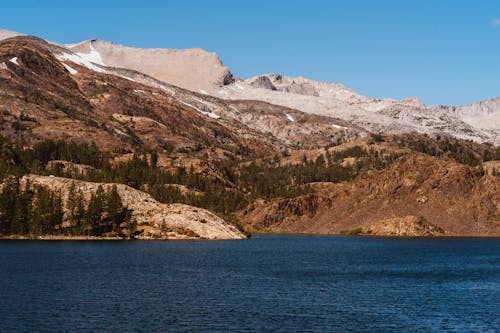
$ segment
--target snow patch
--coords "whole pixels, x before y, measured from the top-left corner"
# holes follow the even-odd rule
[[[162,85],[161,84],[160,89],[161,89],[166,92],[172,95],[175,95],[175,92],[172,90],[167,88]]]
[[[199,89],[200,93],[207,95],[208,95],[208,92],[202,89]]]
[[[334,128],[341,129],[347,129],[347,127],[342,126],[334,124],[330,125]]]
[[[5,62],[1,62],[0,65],[0,69],[8,69],[7,64],[6,66]]]
[[[240,90],[245,90],[244,87],[243,87],[239,84],[235,84],[235,87],[239,89]]]
[[[118,76],[133,82],[138,83],[137,81],[132,78],[128,76],[120,75],[118,75]]]
[[[226,90],[222,89],[218,91],[218,94],[222,96],[228,96],[229,94]]]
[[[92,70],[101,73],[107,73],[107,71],[96,65],[92,62],[82,57],[77,54],[70,54],[64,52],[56,56],[59,61],[64,61],[68,60]]]
[[[198,108],[188,103],[182,101],[178,101],[185,105],[191,108],[192,108],[198,112],[210,117],[214,119],[218,119],[222,118],[220,116],[215,114],[211,112],[208,112],[201,110]]]
[[[77,71],[68,65],[64,63],[62,63],[65,68],[67,69],[70,74],[74,75],[78,73]]]
[[[295,122],[295,120],[292,116],[287,113],[285,113],[286,116],[290,122]]]
[[[19,66],[19,65],[18,61],[17,63],[18,57],[14,57],[9,60],[9,61]]]
[[[144,94],[146,92],[144,90],[136,89],[134,89],[133,92],[136,93],[140,94]]]
[[[79,56],[90,62],[103,66],[106,66],[103,61],[99,53],[93,48],[92,44],[90,44],[90,53],[75,53]]]

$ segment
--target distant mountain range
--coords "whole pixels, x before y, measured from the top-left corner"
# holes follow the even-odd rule
[[[202,94],[229,100],[253,100],[262,101],[312,114],[341,119],[370,132],[391,133],[424,133],[434,136],[441,135],[500,145],[500,98],[494,98],[467,106],[425,106],[416,96],[404,100],[382,99],[366,97],[338,83],[318,82],[300,77],[292,78],[279,74],[267,74],[248,79],[240,79],[233,76],[216,54],[200,49],[177,50],[173,49],[144,49],[128,47],[101,40],[93,39],[76,44],[62,45],[55,53],[59,60],[76,62],[93,70],[112,72],[117,68],[133,70],[147,75],[159,81]],[[20,34],[4,30],[0,34],[0,38],[12,37]],[[216,114],[217,109],[212,110],[208,104],[203,105],[208,112]],[[295,121],[294,117],[286,117],[291,122]],[[156,82],[149,85],[157,86]]]
[[[222,219],[232,219],[246,230],[301,233],[365,233],[407,235],[500,235],[500,97],[467,106],[426,106],[416,97],[400,100],[368,98],[338,83],[318,82],[300,77],[292,78],[279,74],[267,74],[248,79],[235,78],[215,54],[199,49],[180,50],[131,48],[99,40],[89,40],[77,44],[65,45],[0,29],[0,179],[23,176],[68,197],[70,178],[77,179],[86,199],[99,184],[109,189],[111,181],[128,185],[119,187],[128,206],[134,209],[139,227],[138,237],[205,238],[228,238],[226,230],[234,230]],[[138,197],[153,201],[158,216],[153,220],[133,202]],[[197,213],[198,206],[217,213],[208,220],[208,212]],[[62,230],[71,223],[66,221],[53,230]],[[174,202],[191,205],[187,206],[163,206]],[[92,159],[86,154],[89,149],[99,157]],[[179,213],[183,218],[162,218]],[[244,237],[235,233],[231,237]]]

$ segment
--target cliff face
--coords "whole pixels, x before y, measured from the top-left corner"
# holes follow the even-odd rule
[[[182,204],[163,204],[156,201],[148,194],[122,184],[117,184],[117,189],[124,205],[133,210],[132,216],[137,222],[139,234],[135,238],[144,239],[242,239],[246,237],[243,233],[214,214],[204,209]],[[64,203],[68,198],[68,191],[73,182],[77,191],[81,190],[87,202],[90,198],[91,194],[95,193],[100,184],[106,191],[112,184],[86,182],[65,178],[46,176],[28,175],[23,177],[22,184],[28,182],[32,185],[44,186],[53,191],[60,192]]]
[[[362,233],[406,235],[495,236],[500,235],[500,179],[489,175],[484,175],[482,170],[462,165],[448,160],[435,158],[420,154],[412,154],[401,157],[386,170],[370,172],[351,183],[327,184],[317,192],[290,199],[279,199],[266,202],[258,201],[238,213],[248,230],[274,232],[335,234],[340,233]]]

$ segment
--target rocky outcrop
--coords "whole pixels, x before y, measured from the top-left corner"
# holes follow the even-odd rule
[[[378,221],[368,227],[360,228],[340,232],[344,234],[355,235],[363,234],[361,235],[389,236],[418,237],[443,236],[447,234],[441,228],[430,223],[423,217],[409,216],[402,216]]]
[[[260,76],[254,79],[249,82],[250,85],[256,88],[266,89],[273,90],[277,90],[269,78],[270,77],[264,76]]]
[[[247,237],[234,226],[229,224],[214,214],[204,209],[182,204],[161,204],[148,194],[122,184],[116,184],[123,204],[133,211],[131,217],[137,221],[138,234],[135,238],[144,239],[242,239]],[[105,191],[114,184],[94,183],[50,176],[27,175],[22,178],[21,184],[29,183],[33,185],[43,186],[61,193],[63,202],[67,202],[69,189],[73,183],[77,191],[81,190],[86,201],[90,200],[90,196],[95,193],[100,184]]]
[[[500,236],[500,178],[485,174],[481,168],[468,167],[446,159],[430,157],[422,154],[410,154],[397,159],[388,169],[373,171],[361,176],[351,183],[326,183],[315,193],[288,199],[279,199],[268,201],[256,201],[238,214],[247,230],[292,233],[314,233],[335,234],[356,231],[360,233],[371,231],[377,234],[412,235],[440,235],[442,230],[446,236]]]

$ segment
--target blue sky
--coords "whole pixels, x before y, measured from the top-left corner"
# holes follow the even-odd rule
[[[245,78],[265,73],[281,73],[292,76],[303,76],[317,80],[339,82],[367,96],[401,98],[415,95],[428,104],[466,104],[500,95],[500,1],[486,0],[422,0],[416,1],[410,0],[280,1],[262,0],[202,1],[187,0],[181,1],[93,1],[46,1],[24,0],[3,2],[0,8],[0,28],[31,34],[62,43],[70,43],[92,38],[99,38],[130,46],[180,48],[199,47],[218,53],[224,63],[236,76]]]

